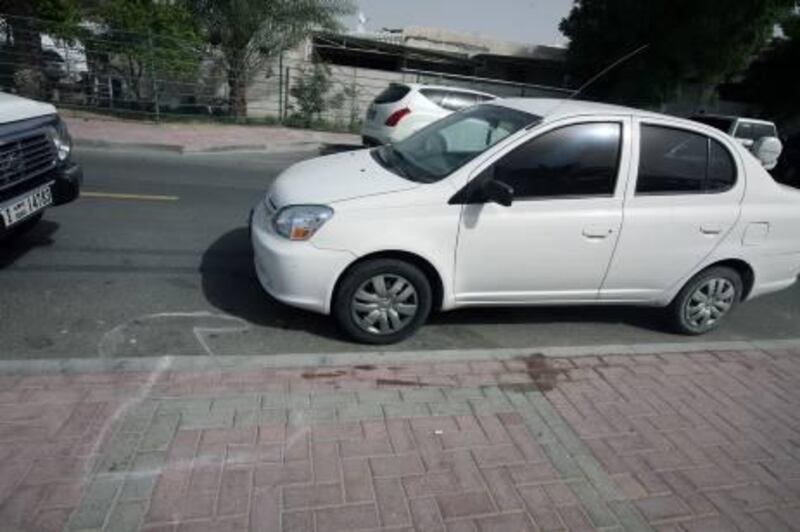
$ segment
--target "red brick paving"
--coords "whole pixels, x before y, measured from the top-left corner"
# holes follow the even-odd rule
[[[97,479],[120,480],[115,485],[153,478],[126,507],[122,489],[100,521],[104,529],[183,530],[438,530],[589,530],[596,526],[591,519],[609,518],[630,529],[632,514],[657,530],[800,530],[800,351],[752,351],[597,357],[537,361],[534,367],[549,371],[547,379],[530,373],[533,364],[512,360],[301,370],[271,370],[143,373],[0,377],[0,524],[32,531],[61,530],[82,518],[93,519],[89,485]],[[523,409],[505,401],[515,394],[534,401]],[[308,423],[290,423],[292,412],[306,411]],[[140,443],[125,456],[125,435]],[[383,417],[373,417],[377,399],[384,401]],[[346,413],[363,412],[363,420],[338,419]],[[178,425],[171,424],[169,409],[180,412]],[[532,423],[544,423],[543,433],[532,434]],[[578,474],[564,468],[578,463]],[[431,415],[448,409],[453,415]]]

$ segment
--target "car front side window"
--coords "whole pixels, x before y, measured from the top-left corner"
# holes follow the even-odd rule
[[[621,149],[622,127],[621,123],[598,122],[569,125],[544,133],[518,148],[494,165],[494,179],[510,186],[514,191],[515,200],[562,197],[613,196],[616,186]]]

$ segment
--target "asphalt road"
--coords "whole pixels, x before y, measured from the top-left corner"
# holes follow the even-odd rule
[[[343,339],[328,318],[285,307],[270,299],[259,287],[253,271],[246,226],[247,213],[282,169],[307,154],[242,154],[180,155],[167,153],[82,150],[76,155],[86,171],[85,196],[73,204],[50,210],[36,229],[16,242],[0,244],[0,358],[109,357],[175,355],[266,355],[282,353],[330,353],[368,350]],[[466,310],[438,315],[416,337],[391,349],[406,350],[589,345],[791,338],[800,336],[800,287],[744,304],[719,331],[697,340],[666,333],[657,310],[623,308],[555,308]]]

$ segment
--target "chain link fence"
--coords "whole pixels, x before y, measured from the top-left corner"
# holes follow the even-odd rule
[[[200,41],[183,40],[151,33],[134,33],[115,30],[90,22],[67,28],[44,20],[0,15],[0,90],[54,103],[62,108],[159,120],[198,119],[231,120],[292,125],[344,131],[357,131],[371,100],[392,82],[423,83],[471,88],[501,96],[565,96],[570,92],[563,89],[427,71],[388,71],[332,64],[314,60],[315,55],[311,39],[297,48],[270,56],[256,72],[237,72],[229,70],[220,51]],[[232,84],[243,79],[246,85],[247,117],[234,117],[229,98]]]

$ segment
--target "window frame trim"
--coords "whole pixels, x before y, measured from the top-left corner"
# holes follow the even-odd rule
[[[636,174],[630,185],[632,190],[631,197],[636,198],[654,197],[717,196],[729,193],[735,190],[741,181],[740,165],[733,149],[721,138],[706,131],[683,124],[660,121],[644,118],[637,118],[635,125],[635,136],[634,149],[635,157],[633,161],[632,170]],[[645,126],[658,127],[664,129],[671,129],[705,137],[707,141],[706,148],[707,157],[705,175],[703,179],[703,189],[696,191],[683,191],[641,192],[637,191],[640,180],[640,172],[642,157],[642,131]],[[710,157],[711,151],[711,141],[715,141],[725,149],[733,165],[734,175],[734,182],[726,189],[712,190],[706,189],[711,161]],[[721,132],[709,125],[698,124],[717,132]]]

